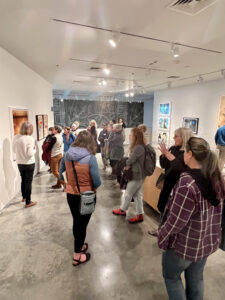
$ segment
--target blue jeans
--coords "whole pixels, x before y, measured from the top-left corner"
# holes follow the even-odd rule
[[[190,260],[185,260],[177,256],[172,249],[169,249],[163,253],[162,260],[163,275],[165,282],[167,290],[168,295],[170,300],[203,300],[204,288],[203,275],[204,267],[206,263],[207,258],[200,261],[194,262],[188,261]],[[185,275],[186,285],[186,291],[184,288],[182,282],[181,275],[183,271]]]

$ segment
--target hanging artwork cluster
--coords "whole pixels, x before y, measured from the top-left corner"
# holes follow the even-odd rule
[[[43,139],[44,138],[48,135],[48,115],[36,115],[36,119],[37,133],[37,139],[38,141]]]
[[[162,143],[162,142],[168,145],[169,141],[170,125],[171,107],[171,103],[169,102],[165,102],[167,103],[161,103],[159,104],[159,108],[158,127],[158,143]]]

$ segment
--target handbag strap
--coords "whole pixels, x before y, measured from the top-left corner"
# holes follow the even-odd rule
[[[74,175],[76,180],[77,186],[79,192],[80,194],[80,189],[78,181],[77,173],[75,168],[74,163],[75,162],[71,161],[73,169]]]

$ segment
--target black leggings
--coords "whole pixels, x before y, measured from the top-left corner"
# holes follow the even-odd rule
[[[85,241],[86,235],[86,229],[88,224],[91,217],[91,214],[85,215],[81,215],[79,211],[80,196],[78,195],[67,194],[67,199],[69,207],[70,207],[71,213],[73,217],[73,225],[74,245],[74,252],[76,253],[80,253],[82,249],[82,247]]]
[[[27,164],[29,165],[22,164],[18,164],[19,172],[20,170],[21,180],[21,191],[23,199],[26,199],[26,204],[28,204],[31,202],[31,198],[32,184],[33,176],[35,165],[36,164]]]

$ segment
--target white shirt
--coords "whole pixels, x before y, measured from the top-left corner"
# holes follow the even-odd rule
[[[56,141],[52,148],[51,153],[51,157],[54,157],[58,155],[63,153],[63,138],[61,133],[58,133],[53,136],[56,138]]]
[[[15,136],[13,142],[13,151],[16,155],[16,160],[17,164],[24,164],[26,165],[35,163],[35,156],[34,156],[36,152],[35,145],[35,141],[33,137],[29,135],[21,135],[19,134]]]

